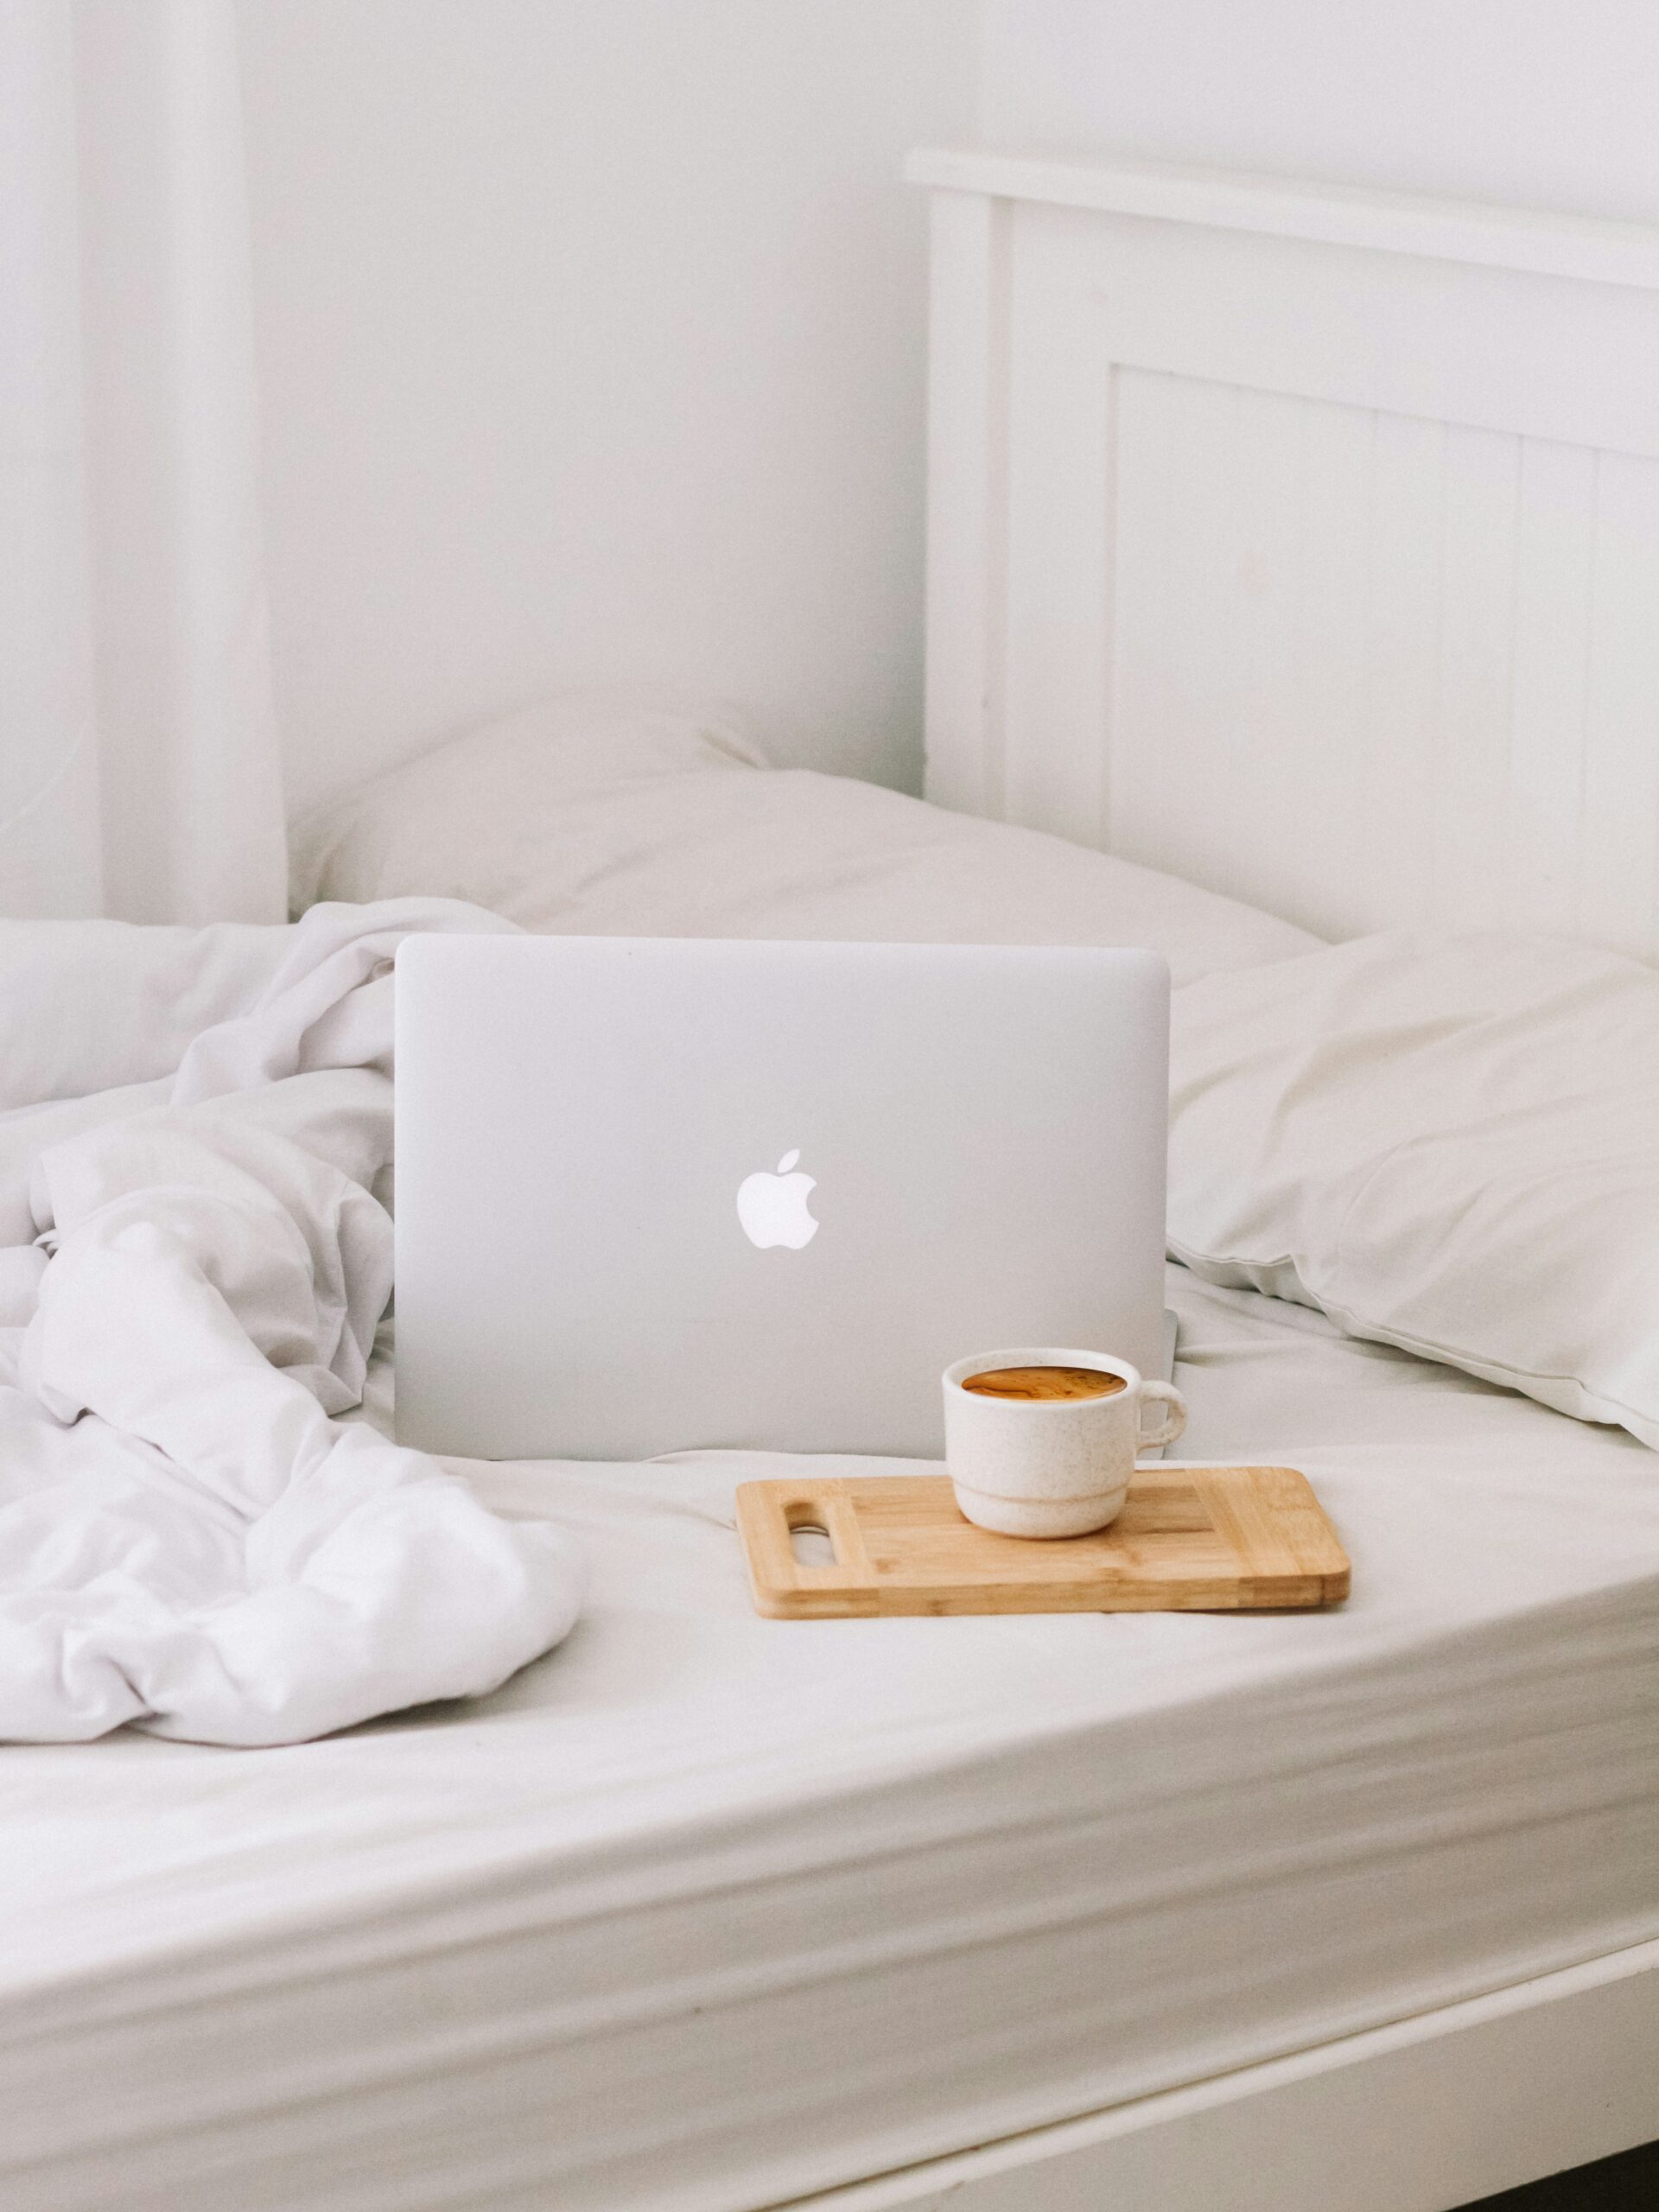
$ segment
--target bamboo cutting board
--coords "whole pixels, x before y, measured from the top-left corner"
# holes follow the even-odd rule
[[[758,1611],[774,1618],[1131,1611],[1313,1608],[1340,1601],[1350,1591],[1350,1562],[1305,1477],[1292,1469],[1271,1466],[1183,1466],[1163,1464],[1138,1468],[1118,1520],[1095,1535],[1048,1541],[1011,1538],[981,1530],[960,1515],[948,1476],[756,1481],[738,1486],[735,1506]],[[804,1566],[795,1558],[791,1530],[822,1529],[834,1544],[835,1564]]]

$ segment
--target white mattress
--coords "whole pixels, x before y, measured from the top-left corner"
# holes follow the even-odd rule
[[[125,2212],[754,2207],[1325,2039],[1659,1935],[1659,1462],[1639,1445],[1382,1349],[1340,1341],[1318,1317],[1176,1275],[1192,1457],[1280,1457],[1310,1473],[1355,1558],[1354,1598],[1328,1617],[1103,1617],[771,1624],[751,1614],[730,1516],[733,1484],[775,1465],[722,1453],[618,1469],[526,1466],[478,1471],[492,1500],[556,1510],[585,1533],[595,1563],[590,1610],[567,1647],[481,1706],[425,1713],[293,1750],[222,1752],[131,1738],[3,1753],[0,1869],[8,1933],[0,1969],[0,2202],[11,2212],[120,2204]]]

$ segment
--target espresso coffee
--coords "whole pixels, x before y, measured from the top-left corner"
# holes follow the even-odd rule
[[[980,1371],[963,1379],[960,1386],[964,1391],[981,1395],[1014,1401],[1035,1402],[1073,1401],[1108,1396],[1122,1391],[1127,1387],[1123,1378],[1115,1373],[1072,1366],[1023,1366]]]

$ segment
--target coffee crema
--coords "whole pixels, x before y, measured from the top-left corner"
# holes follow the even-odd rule
[[[1123,1377],[1110,1372],[1073,1366],[1038,1365],[1005,1368],[979,1372],[964,1378],[960,1387],[965,1391],[989,1397],[1031,1402],[1071,1401],[1103,1397],[1122,1392],[1127,1386]]]

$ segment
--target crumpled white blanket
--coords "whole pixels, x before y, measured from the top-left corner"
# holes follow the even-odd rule
[[[137,929],[114,923],[0,924],[0,1738],[83,1740],[129,1723],[165,1736],[240,1745],[297,1741],[410,1704],[487,1691],[565,1636],[582,1602],[581,1556],[553,1526],[497,1519],[453,1473],[342,1415],[360,1401],[375,1331],[392,1289],[392,1222],[381,1198],[392,1154],[392,954],[411,929],[496,931],[513,925],[457,902],[403,899],[367,906],[321,906],[289,928]]]

